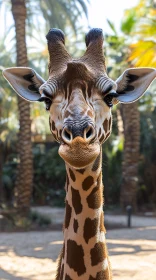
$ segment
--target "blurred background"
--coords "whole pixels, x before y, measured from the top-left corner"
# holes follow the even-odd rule
[[[2,0],[0,4],[0,71],[7,67],[20,66],[28,66],[33,68],[46,80],[48,76],[48,56],[47,45],[45,36],[50,28],[54,27],[62,29],[66,36],[67,49],[73,57],[80,57],[85,50],[84,35],[92,27],[102,28],[105,36],[104,49],[106,57],[108,75],[115,80],[128,67],[156,67],[156,0],[134,0],[128,1],[120,0],[116,1],[86,0]],[[58,146],[50,133],[48,121],[48,114],[45,110],[44,104],[37,103],[31,104],[19,99],[0,73],[0,208],[2,213],[9,217],[15,213],[27,217],[31,206],[53,206],[64,207],[65,193],[64,189],[65,179],[65,168],[63,160],[58,156]],[[132,205],[134,212],[155,212],[156,208],[156,83],[154,82],[147,91],[143,98],[131,105],[119,105],[113,108],[113,124],[112,135],[103,146],[103,169],[105,205],[105,210],[125,211],[126,205]]]

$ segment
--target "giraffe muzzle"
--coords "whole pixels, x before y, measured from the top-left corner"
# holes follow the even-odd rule
[[[94,162],[100,152],[100,146],[98,141],[92,142],[94,143],[89,143],[83,138],[79,136],[77,137],[76,137],[70,142],[72,143],[65,144],[61,144],[59,148],[59,155],[69,164],[73,167],[76,168],[83,168],[89,165],[93,162]]]

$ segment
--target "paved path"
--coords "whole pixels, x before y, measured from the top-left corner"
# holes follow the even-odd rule
[[[54,280],[57,263],[56,264],[57,257],[62,246],[62,233],[59,231],[51,231],[47,232],[35,232],[13,233],[0,233],[0,280]],[[126,280],[155,280],[156,278],[156,222],[154,218],[139,218],[138,222],[143,223],[144,226],[135,227],[131,229],[115,229],[107,231],[107,242],[114,276],[113,279],[117,280],[121,279]],[[60,217],[64,214],[61,211]],[[118,215],[115,219],[119,219]]]
[[[64,209],[62,208],[56,208],[58,207],[53,208],[48,206],[43,206],[45,207],[32,207],[32,210],[45,215],[49,216],[54,224],[63,224],[64,214]],[[105,222],[107,225],[121,227],[126,227],[127,225],[127,216],[125,215],[118,215],[106,214],[105,212]],[[131,223],[132,227],[156,226],[156,218],[154,217],[149,217],[132,215],[132,219]]]

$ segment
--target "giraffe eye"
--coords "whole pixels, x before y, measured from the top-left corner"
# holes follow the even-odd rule
[[[47,99],[45,100],[46,110],[49,110],[52,103],[53,102],[49,99]]]
[[[112,101],[113,97],[111,94],[108,94],[108,95],[104,97],[104,102],[110,107],[114,106],[113,105]]]
[[[49,110],[52,103],[52,100],[48,97],[44,95],[46,94],[42,93],[40,98],[37,100],[40,102],[44,102],[46,106],[46,110]]]
[[[108,106],[111,107],[113,106],[112,99],[113,101],[113,98],[118,96],[119,95],[115,92],[110,92],[112,93],[107,94],[103,99]]]

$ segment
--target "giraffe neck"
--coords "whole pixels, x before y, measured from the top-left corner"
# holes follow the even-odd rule
[[[66,166],[67,173],[66,190],[66,208],[64,228],[64,242],[63,251],[60,258],[59,277],[55,279],[64,280],[108,280],[112,279],[109,264],[105,236],[103,209],[103,190],[101,164],[101,156],[100,154],[93,164],[85,169],[76,170],[67,165]]]

